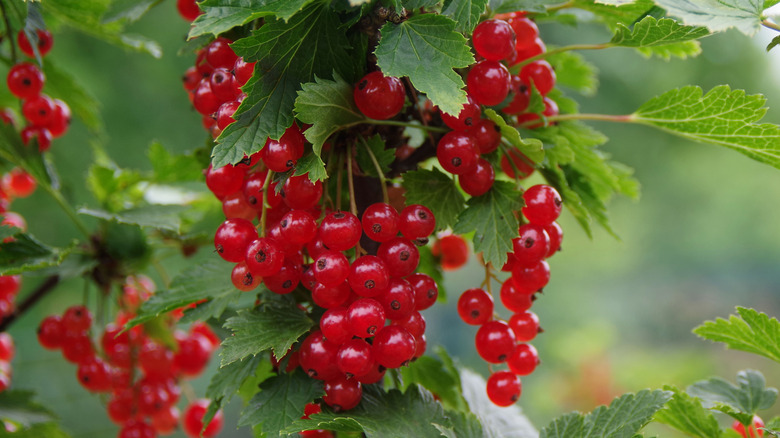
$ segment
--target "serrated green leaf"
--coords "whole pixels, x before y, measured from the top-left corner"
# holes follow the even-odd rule
[[[109,23],[115,21],[119,21],[134,22],[138,20],[149,11],[153,7],[159,4],[163,0],[117,0],[111,2],[110,6],[102,19],[103,23]]]
[[[654,56],[667,60],[669,60],[673,57],[684,59],[697,56],[701,53],[701,46],[699,41],[686,41],[662,46],[643,47],[636,48],[637,52],[646,58]]]
[[[260,385],[260,390],[249,402],[242,412],[239,422],[239,426],[255,425],[260,424],[261,431],[271,436],[280,436],[284,430],[300,419],[304,412],[305,405],[324,394],[322,382],[311,378],[298,368],[292,373],[284,373],[266,380]]]
[[[490,263],[498,267],[503,266],[507,259],[507,253],[512,251],[512,239],[517,237],[519,224],[515,214],[522,206],[522,196],[513,184],[505,181],[495,181],[492,188],[486,193],[478,197],[472,197],[467,203],[467,208],[458,216],[458,220],[453,229],[455,233],[464,234],[474,231],[473,243],[475,253],[481,253],[486,263]]]
[[[0,123],[0,157],[1,157],[14,165],[20,167],[33,177],[39,186],[43,184],[50,186],[52,182],[52,178],[49,172],[49,166],[45,163],[42,155],[38,150],[34,143],[30,143],[30,147],[23,146],[20,136],[11,124],[4,123]]]
[[[114,163],[107,163],[103,164],[96,162],[90,167],[87,178],[87,184],[90,190],[98,202],[102,205],[104,209],[111,211],[118,211],[124,208],[127,203],[134,204],[143,198],[143,192],[138,186],[143,180],[142,176],[138,171],[118,168]]]
[[[446,174],[435,168],[431,170],[423,170],[409,171],[403,174],[402,185],[406,191],[405,196],[407,205],[418,204],[427,206],[435,216],[437,229],[444,229],[455,224],[457,217],[464,210],[465,199],[452,179]]]
[[[411,437],[427,438],[440,437],[440,432],[431,424],[433,423],[449,427],[449,422],[440,404],[435,401],[431,393],[418,385],[413,385],[404,394],[396,389],[385,392],[376,385],[365,385],[363,389],[362,401],[357,407],[349,411],[337,414],[323,409],[323,413],[311,415],[309,420],[297,420],[282,432],[292,433],[304,430],[319,429],[342,431],[364,431],[366,438]]]
[[[441,434],[447,438],[482,438],[489,435],[486,435],[478,418],[472,412],[462,412],[444,411],[450,422],[450,426],[446,426],[435,423],[431,423]]]
[[[577,91],[586,96],[590,96],[594,95],[598,87],[598,71],[596,67],[587,61],[581,54],[571,51],[566,51],[553,54],[545,58],[552,66],[556,74],[556,84],[565,86]]]
[[[312,143],[314,154],[319,158],[324,142],[337,131],[367,120],[356,107],[353,97],[353,86],[342,79],[337,73],[333,73],[334,80],[328,80],[315,77],[315,82],[303,84],[297,95],[295,102],[295,113],[298,120],[311,125],[304,133],[308,141]]]
[[[728,320],[719,318],[714,321],[707,321],[693,330],[696,335],[715,342],[723,342],[729,348],[758,354],[780,363],[780,322],[775,318],[770,318],[766,313],[760,313],[753,309],[741,307],[737,307],[738,316],[732,314]]]
[[[760,372],[748,369],[737,373],[737,386],[719,377],[714,377],[704,381],[696,382],[687,389],[688,394],[701,399],[705,407],[717,409],[745,423],[749,423],[757,411],[770,408],[776,402],[778,391],[774,388],[767,388],[765,378]]]
[[[237,361],[218,369],[212,377],[206,390],[205,396],[212,400],[204,417],[204,426],[209,423],[219,409],[230,401],[234,395],[238,394],[239,390],[245,382],[254,376],[259,366],[263,359],[261,356],[255,356],[241,361]]]
[[[376,166],[379,165],[380,171],[384,174],[390,173],[390,166],[395,159],[395,149],[385,149],[385,143],[379,134],[377,134],[363,142],[357,146],[357,151],[356,160],[361,170],[367,175],[375,177],[380,177]],[[377,164],[373,163],[376,158]]]
[[[656,20],[653,16],[648,16],[634,25],[632,29],[622,24],[618,24],[616,32],[609,45],[634,48],[647,57],[655,55],[668,60],[673,56],[684,59],[689,56],[696,56],[701,50],[697,40],[710,34],[707,28],[703,27],[681,25],[674,20],[667,18]]]
[[[463,80],[453,69],[467,67],[475,62],[465,38],[455,30],[457,23],[447,17],[435,14],[422,14],[413,16],[399,24],[388,22],[380,28],[381,38],[375,51],[377,62],[384,74],[397,77],[408,76],[415,88],[424,94],[444,112],[456,115],[467,101]]]
[[[556,418],[540,432],[540,438],[573,438],[583,436],[584,418],[582,414],[576,412],[572,412]]]
[[[239,311],[237,315],[228,319],[225,323],[224,327],[233,331],[232,335],[223,342],[221,366],[225,366],[231,363],[249,356],[253,356],[265,351],[271,350],[279,357],[283,356],[296,341],[312,327],[313,322],[304,312],[291,303],[284,305],[267,302],[255,309]]]
[[[18,233],[13,235],[13,240],[8,242],[0,243],[0,275],[13,275],[55,267],[61,264],[75,248],[75,241],[71,246],[64,248],[57,248],[51,247],[40,242],[31,235],[24,233]]]
[[[77,213],[120,223],[156,229],[164,229],[179,233],[181,229],[181,214],[188,209],[188,207],[177,205],[148,205],[115,213],[111,213],[106,211],[86,208],[79,209]]]
[[[294,175],[297,176],[308,174],[309,180],[314,181],[325,180],[328,176],[324,163],[321,158],[312,152],[305,155],[300,159],[296,163]]]
[[[431,8],[437,5],[441,0],[402,0],[403,7],[408,10],[412,11],[423,8]]]
[[[717,420],[711,412],[703,407],[700,400],[687,394],[673,386],[664,385],[664,390],[673,392],[673,398],[666,404],[665,408],[659,411],[655,415],[654,420],[672,427],[690,436],[702,438],[717,438],[721,436],[721,432]]]
[[[172,280],[170,287],[166,290],[159,291],[153,295],[141,305],[136,317],[127,324],[128,328],[145,322],[162,314],[204,299],[210,299],[216,302],[228,301],[241,294],[229,280],[233,265],[217,259],[213,259],[183,271]]]
[[[459,31],[468,34],[472,32],[474,28],[479,22],[481,16],[485,11],[489,0],[444,0],[441,12],[442,14],[451,18],[457,23],[456,28]]]
[[[206,0],[198,4],[203,12],[194,22],[189,34],[189,39],[206,34],[211,34],[218,36],[236,26],[240,26],[259,18],[272,15],[287,21],[296,13],[313,0]]]
[[[400,389],[404,390],[413,384],[417,383],[434,393],[446,408],[467,412],[469,407],[461,393],[460,382],[459,377],[456,372],[454,375],[441,361],[429,356],[423,356],[418,358],[406,367],[401,368],[401,373],[403,385]]]
[[[733,27],[750,37],[759,31],[764,0],[686,0],[656,0],[660,6],[667,10],[668,14],[681,18],[685,24],[697,26],[705,26],[713,32],[723,31]]]
[[[293,110],[297,92],[303,84],[314,81],[315,77],[329,78],[334,71],[347,78],[353,74],[350,64],[342,61],[347,58],[349,42],[343,32],[338,31],[339,18],[326,2],[320,2],[309,5],[286,22],[280,20],[268,21],[249,37],[236,41],[232,46],[235,52],[249,62],[257,62],[254,76],[243,88],[247,96],[234,114],[235,122],[228,126],[217,139],[219,143],[212,152],[214,167],[235,163],[260,150],[268,137],[278,139],[293,122]]]
[[[50,410],[36,402],[33,401],[34,393],[30,391],[9,390],[0,393],[0,419],[7,420],[27,428],[37,424],[47,423],[55,420],[55,416]]]
[[[731,90],[726,84],[714,88],[704,95],[701,87],[691,86],[669,91],[645,103],[630,117],[630,121],[656,127],[673,134],[696,141],[721,145],[733,149],[758,161],[780,168],[780,126],[772,124],[757,124],[766,113],[765,103],[767,99],[761,95],[746,95],[743,90]]]
[[[527,138],[523,139],[517,129],[507,124],[503,118],[492,109],[488,108],[484,112],[488,119],[494,122],[501,132],[502,137],[508,141],[512,146],[516,148],[528,158],[537,163],[541,162],[544,158],[543,144],[540,140],[533,138]]]
[[[203,168],[200,162],[194,155],[188,154],[171,154],[160,142],[153,142],[150,146],[147,155],[154,171],[151,178],[152,182],[162,183],[200,181],[204,179],[203,172]]]
[[[594,0],[573,0],[572,7],[582,9],[591,12],[596,20],[604,24],[614,31],[619,23],[627,25],[631,25],[656,7],[653,0],[638,0],[630,2],[620,2],[620,4],[604,4],[608,2]]]
[[[489,0],[489,6],[491,11],[497,14],[514,12],[519,11],[542,13],[546,12],[546,6],[557,5],[561,3],[556,0]]]
[[[81,119],[88,128],[94,132],[102,132],[103,128],[103,123],[100,114],[101,104],[86,89],[82,87],[70,73],[59,69],[54,62],[48,59],[43,65],[43,70],[46,80],[46,93],[54,98],[58,98],[66,102],[76,116]]]

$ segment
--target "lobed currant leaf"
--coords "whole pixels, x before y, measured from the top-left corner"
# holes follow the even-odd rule
[[[102,20],[105,23],[110,23],[115,21],[119,21],[125,23],[131,23],[137,21],[147,13],[154,6],[158,4],[162,0],[118,0],[111,3]]]
[[[682,25],[673,19],[663,18],[659,20],[651,16],[647,16],[637,23],[631,29],[622,23],[618,23],[616,32],[610,42],[612,45],[624,47],[644,47],[659,46],[699,39],[709,35],[711,33],[704,27]]]
[[[405,197],[407,205],[418,204],[424,205],[432,211],[436,220],[436,229],[444,229],[454,224],[458,216],[464,210],[465,199],[452,179],[447,174],[435,168],[431,170],[423,170],[409,171],[403,174],[402,184],[405,190]]]
[[[304,410],[305,405],[325,394],[321,381],[310,378],[299,369],[291,373],[283,373],[265,380],[260,386],[260,390],[248,403],[242,412],[238,426],[255,426],[259,424],[259,428],[268,436],[278,436],[300,418]]]
[[[481,15],[485,12],[488,0],[445,0],[442,7],[441,13],[451,18],[457,23],[456,29],[469,35],[473,30],[475,26],[479,23]]]
[[[546,6],[561,4],[555,0],[489,0],[489,6],[491,11],[496,14],[516,12],[517,11],[523,11],[541,13],[546,12]]]
[[[586,96],[590,96],[594,95],[599,85],[597,68],[589,62],[579,53],[572,51],[563,52],[552,54],[545,58],[551,65],[556,73],[556,85],[562,85],[577,91]]]
[[[415,10],[423,8],[431,8],[435,6],[439,3],[439,0],[403,0],[402,3],[404,8],[408,10]]]
[[[189,207],[178,205],[148,205],[113,213],[101,210],[86,208],[79,209],[77,213],[110,221],[115,221],[123,224],[136,225],[149,228],[169,230],[180,234],[182,223],[182,213],[189,209]]]
[[[585,10],[592,13],[595,21],[599,21],[614,31],[619,23],[629,25],[636,22],[654,9],[657,8],[652,0],[638,0],[631,2],[620,1],[618,2],[609,2],[597,0],[573,0],[572,7]]]
[[[540,140],[533,138],[522,138],[518,130],[505,122],[505,120],[492,109],[488,108],[483,111],[488,119],[494,122],[498,128],[500,128],[501,134],[512,146],[516,148],[528,158],[537,163],[541,162],[544,158],[544,151]]]
[[[675,0],[658,0],[657,4],[667,10],[668,14],[681,18],[683,22],[689,25],[704,26],[708,28],[713,32],[723,31],[733,27],[750,37],[759,31],[762,12],[765,7],[763,0],[701,0],[693,1],[687,0],[683,1]]]
[[[0,275],[17,275],[21,273],[55,268],[61,265],[77,246],[77,242],[73,242],[70,246],[63,248],[51,247],[40,242],[32,236],[26,233],[13,233],[13,241],[0,244]],[[0,227],[3,231],[3,235],[11,233],[18,228]]]
[[[456,371],[447,368],[441,361],[429,356],[421,356],[409,364],[409,366],[400,368],[403,385],[402,390],[413,384],[417,383],[428,389],[437,395],[445,408],[453,409],[457,411],[468,411],[468,405],[461,393],[460,379]]]
[[[761,95],[748,95],[742,90],[731,90],[727,85],[720,85],[703,94],[701,87],[689,86],[669,91],[646,102],[630,117],[631,121],[656,127],[673,134],[696,141],[721,145],[733,149],[758,161],[780,168],[780,126],[766,123],[758,124],[767,111],[764,105],[767,99]]]
[[[381,38],[375,52],[378,64],[384,74],[397,77],[408,76],[415,88],[426,95],[434,105],[438,105],[442,112],[457,114],[467,101],[463,79],[452,69],[469,67],[474,61],[465,37],[456,31],[457,23],[446,16],[434,14],[423,14],[414,16],[398,24],[388,22],[380,28]]]
[[[199,4],[203,12],[193,23],[188,38],[192,38],[206,34],[211,34],[218,36],[236,26],[240,26],[258,18],[273,15],[287,21],[296,13],[314,0],[206,0]]]
[[[725,343],[728,348],[745,351],[764,356],[780,363],[780,322],[774,317],[770,318],[767,314],[749,308],[737,307],[738,315],[731,315],[728,320],[719,318],[714,321],[708,321],[692,330],[698,336],[711,341]]]
[[[365,144],[358,144],[357,151],[356,160],[361,170],[367,175],[375,177],[379,176],[371,154],[375,157],[382,172],[387,175],[390,171],[390,166],[395,159],[395,149],[385,149],[385,143],[378,133],[372,137],[365,140]],[[370,154],[367,149],[370,149]]]
[[[278,139],[293,122],[293,111],[297,92],[302,84],[314,81],[315,77],[328,78],[335,71],[343,77],[352,77],[351,65],[342,61],[347,57],[349,42],[344,34],[338,30],[339,18],[327,3],[319,2],[307,6],[287,22],[280,20],[269,20],[249,37],[238,40],[231,47],[248,62],[256,62],[255,71],[263,73],[254,76],[243,88],[247,96],[234,114],[235,122],[227,127],[220,136],[212,154],[214,167],[235,163],[261,149],[267,138]]]
[[[495,181],[492,188],[486,193],[478,197],[472,197],[467,203],[467,208],[461,212],[455,225],[452,230],[459,235],[474,232],[473,242],[475,253],[482,253],[486,263],[491,263],[495,266],[503,266],[507,259],[507,253],[512,251],[512,239],[517,236],[519,224],[515,214],[522,206],[521,198],[517,194],[515,185],[506,181]]]
[[[664,409],[658,411],[654,416],[654,420],[672,427],[690,436],[702,438],[717,438],[721,436],[721,432],[717,420],[711,412],[703,407],[701,401],[697,398],[689,395],[673,386],[665,385],[663,389],[673,393],[672,399],[667,403]]]
[[[749,424],[757,411],[770,408],[776,401],[778,394],[778,390],[774,388],[767,388],[765,378],[760,372],[748,369],[737,372],[737,386],[717,376],[704,381],[697,382],[686,389],[689,395],[700,398],[706,408],[713,408],[721,411],[731,416],[745,424]]]
[[[223,326],[234,333],[223,342],[221,366],[225,366],[233,362],[271,350],[279,357],[283,356],[296,340],[310,329],[314,323],[304,312],[291,303],[283,303],[267,302],[255,309],[239,311],[236,316],[229,318]]]
[[[449,420],[449,426],[442,425],[437,423],[431,423],[445,438],[482,438],[490,435],[486,435],[480,422],[477,416],[470,412],[464,411],[451,411],[449,410],[445,412]]]
[[[198,158],[191,154],[171,154],[161,143],[154,141],[146,152],[153,169],[153,172],[150,180],[157,183],[187,182],[190,181],[202,181],[203,177],[203,166]]]

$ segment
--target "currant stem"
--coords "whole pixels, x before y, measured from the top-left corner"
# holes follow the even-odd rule
[[[547,56],[574,50],[598,50],[613,47],[613,44],[609,43],[604,43],[602,44],[579,44],[564,46],[547,51],[543,53],[524,60],[514,65],[509,69],[511,74],[518,74],[523,66],[535,61],[546,58]]]
[[[261,212],[260,224],[261,228],[260,233],[260,237],[265,237],[266,233],[268,198],[269,190],[270,183],[274,174],[274,172],[268,169],[268,173],[266,177],[263,188],[263,200]]]
[[[355,194],[353,177],[352,168],[352,158],[354,149],[354,145],[347,147],[345,155],[345,158],[347,162],[347,172],[349,196],[350,208],[350,212],[357,217],[357,206],[355,198]],[[355,255],[356,260],[360,256],[363,251],[359,241],[356,246]]]
[[[780,32],[780,26],[769,19],[764,19],[760,22],[763,26],[776,31]]]
[[[633,115],[611,115],[599,114],[577,113],[575,114],[563,114],[546,117],[547,123],[551,122],[573,120],[588,120],[603,121],[623,123],[631,123],[633,122],[638,123],[639,121],[635,119]],[[519,127],[526,128],[538,124],[540,120],[533,120],[520,124]]]
[[[574,7],[575,2],[572,0],[570,0],[562,4],[555,6],[551,6],[547,8],[546,12],[548,13],[557,11],[563,9]]]
[[[416,123],[405,122],[392,120],[378,120],[370,119],[371,124],[380,125],[400,126],[418,129],[430,132],[434,132],[445,133],[449,131],[449,129],[439,127],[424,125]]]
[[[387,189],[386,178],[376,157],[366,141],[361,135],[360,140],[363,145],[367,151],[374,165],[380,180],[381,187],[383,195],[384,202],[389,204],[389,197]]]
[[[14,311],[0,321],[0,332],[6,331],[13,324],[16,319],[22,315],[31,307],[50,292],[59,282],[60,278],[57,274],[49,277],[28,296],[25,299],[22,303],[18,305]]]
[[[338,154],[338,162],[337,167],[338,171],[337,178],[336,204],[336,210],[340,210],[342,202],[342,190],[343,186],[342,182],[343,170],[342,155]]]
[[[46,183],[42,184],[38,185],[43,188],[55,201],[58,204],[79,230],[88,240],[91,238],[91,233],[77,213],[63,197],[61,193]]]

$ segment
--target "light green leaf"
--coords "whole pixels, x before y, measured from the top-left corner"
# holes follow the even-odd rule
[[[699,41],[684,41],[667,45],[635,48],[645,59],[654,56],[667,60],[669,60],[673,57],[684,59],[697,56],[701,53],[701,46]]]
[[[314,81],[315,77],[330,78],[334,71],[347,78],[353,75],[350,64],[342,61],[347,58],[349,43],[344,34],[338,30],[339,18],[326,2],[318,2],[308,6],[286,22],[279,20],[269,20],[249,37],[238,40],[232,46],[235,52],[249,62],[257,62],[255,69],[263,73],[254,77],[242,88],[248,94],[234,115],[236,121],[227,127],[218,139],[219,143],[212,152],[214,167],[235,163],[260,150],[268,137],[278,139],[293,122],[293,110],[297,93],[302,84]]]
[[[452,230],[456,233],[464,234],[474,231],[473,243],[475,253],[482,253],[486,263],[491,263],[497,267],[503,266],[507,259],[507,253],[512,252],[512,244],[511,240],[517,236],[519,224],[515,214],[522,206],[522,197],[514,184],[504,181],[495,181],[492,188],[486,193],[478,197],[472,197],[467,203],[467,207],[458,217],[458,221]]]
[[[582,414],[576,412],[572,412],[556,418],[540,432],[540,438],[573,438],[583,436],[584,418]]]
[[[419,204],[427,206],[435,216],[437,229],[445,229],[454,224],[458,216],[464,210],[465,199],[457,187],[453,179],[438,169],[424,170],[409,171],[403,174],[402,184],[405,190],[406,205]]]
[[[512,146],[516,148],[527,157],[536,163],[540,163],[544,158],[544,152],[542,142],[534,138],[527,138],[523,139],[517,129],[507,124],[502,117],[492,109],[488,108],[484,110],[486,117],[494,122],[500,129],[502,137],[506,139]]]
[[[315,77],[315,82],[303,84],[295,103],[295,112],[298,120],[311,125],[305,132],[306,139],[312,143],[314,154],[319,158],[324,143],[330,136],[340,130],[367,120],[355,105],[353,97],[353,86],[342,79],[338,74],[333,73],[334,80],[327,80]]]
[[[598,87],[598,71],[596,67],[590,63],[579,53],[572,51],[565,51],[548,56],[546,59],[552,66],[556,74],[556,84],[565,86],[577,91],[586,96],[590,96],[594,95]]]
[[[357,151],[356,160],[361,170],[367,175],[375,177],[379,177],[376,164],[378,164],[381,172],[384,174],[390,173],[390,166],[395,159],[395,149],[385,149],[385,143],[379,134],[375,134],[372,138],[366,139],[365,143],[360,142],[357,147]],[[378,161],[375,165],[372,155]]]
[[[256,309],[239,311],[237,315],[228,319],[223,326],[234,333],[223,342],[221,366],[225,366],[233,362],[271,350],[279,357],[283,356],[292,345],[313,326],[313,322],[305,313],[292,303],[281,304],[272,302],[265,302]]]
[[[720,410],[745,423],[749,423],[757,411],[770,408],[776,402],[778,391],[774,388],[766,388],[766,382],[764,377],[760,372],[753,370],[744,370],[737,373],[737,386],[719,377],[715,377],[695,383],[687,389],[688,394],[701,399],[706,407]]]
[[[503,13],[509,13],[519,11],[524,11],[542,13],[546,12],[546,6],[561,4],[559,0],[490,0],[489,3],[490,10],[494,13],[498,14]]]
[[[255,356],[241,361],[237,361],[218,369],[212,377],[206,392],[206,397],[212,399],[204,419],[204,424],[210,421],[219,409],[230,401],[234,395],[238,394],[239,390],[250,378],[254,377],[263,359],[261,356]]]
[[[172,154],[160,143],[155,141],[150,146],[147,155],[153,168],[153,174],[151,180],[158,183],[184,182],[193,181],[202,181],[204,177],[202,164],[194,155]]]
[[[333,413],[323,409],[323,413],[311,415],[309,420],[297,420],[284,430],[285,434],[304,430],[321,429],[340,431],[363,431],[367,438],[408,437],[440,437],[440,432],[431,424],[436,424],[449,427],[449,422],[440,404],[435,401],[431,393],[418,385],[412,385],[404,394],[396,389],[385,392],[376,385],[365,385],[363,389],[362,402],[355,408],[343,413]]]
[[[673,56],[684,58],[697,55],[700,51],[700,46],[696,40],[709,35],[707,28],[681,25],[677,21],[666,18],[658,20],[651,16],[647,16],[630,29],[623,24],[618,24],[616,32],[609,45],[624,47],[632,47],[638,49],[644,56],[650,56],[654,54],[665,59],[669,59]]]
[[[241,294],[229,280],[234,265],[223,261],[215,256],[215,258],[199,265],[191,267],[183,271],[172,280],[170,287],[166,290],[159,291],[142,304],[135,318],[126,324],[128,328],[145,322],[162,314],[210,297],[211,301],[222,302],[229,301]]]
[[[270,15],[274,15],[286,21],[313,0],[206,0],[198,4],[204,12],[194,22],[189,34],[189,39],[208,33],[217,36],[235,27],[243,25],[253,20]]]
[[[763,0],[656,0],[660,6],[667,10],[668,14],[681,18],[685,24],[697,26],[705,26],[713,32],[723,31],[732,27],[749,36],[753,35],[760,29],[761,14],[763,10]]]
[[[767,46],[766,49],[767,53],[768,52],[778,45],[780,45],[780,35],[779,35],[775,37],[774,37]]]
[[[143,227],[155,229],[163,229],[175,232],[180,232],[181,226],[181,216],[184,211],[188,210],[188,207],[179,205],[149,205],[114,213],[110,213],[106,211],[86,208],[78,209],[78,213],[106,220],[114,221],[125,224],[136,225]]]
[[[485,11],[489,0],[444,0],[441,13],[451,18],[457,23],[456,28],[459,31],[468,34],[472,32],[474,28],[479,22],[480,17]]]
[[[721,436],[721,432],[717,420],[711,412],[703,407],[700,400],[685,393],[675,387],[666,385],[663,389],[674,393],[672,399],[667,403],[665,408],[656,413],[654,419],[659,422],[670,426],[690,436],[702,438],[717,438]]]
[[[426,94],[428,98],[444,112],[456,115],[467,101],[462,78],[452,69],[469,67],[474,61],[465,38],[455,30],[457,23],[447,17],[435,14],[422,14],[413,16],[399,24],[387,22],[381,29],[381,39],[375,51],[377,62],[384,74],[397,77],[408,76],[415,88]]]
[[[304,413],[304,406],[315,399],[324,395],[322,382],[311,378],[298,368],[292,373],[284,373],[266,380],[260,385],[260,390],[249,402],[242,412],[239,422],[239,426],[254,426],[259,424],[262,431],[270,436],[280,436],[284,430],[301,418]]]
[[[148,12],[153,7],[161,3],[163,0],[118,0],[111,2],[109,9],[102,18],[103,23],[109,23],[115,21],[135,22]]]
[[[780,363],[780,322],[774,317],[770,318],[767,314],[758,312],[751,308],[737,307],[738,316],[732,314],[728,320],[719,318],[714,321],[708,321],[693,330],[696,335],[712,341],[725,343],[728,348],[745,351],[766,357]]]
[[[630,117],[630,121],[656,127],[673,134],[696,141],[721,145],[733,149],[758,161],[780,168],[780,126],[772,124],[757,124],[766,113],[765,103],[767,99],[761,95],[746,95],[743,90],[731,90],[726,84],[714,88],[704,95],[701,87],[689,86],[669,91],[645,103]]]
[[[656,7],[653,0],[638,0],[631,2],[610,2],[611,4],[603,4],[607,2],[592,0],[573,0],[572,7],[582,9],[591,12],[596,20],[601,22],[613,30],[617,29],[617,25],[620,23],[627,25],[631,25]]]

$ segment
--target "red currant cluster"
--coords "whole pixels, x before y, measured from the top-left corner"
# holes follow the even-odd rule
[[[737,420],[734,421],[731,428],[744,438],[760,438],[764,436],[764,430],[762,429],[765,425],[763,420],[759,416],[755,415],[752,420],[752,424],[747,428],[740,422]]]
[[[110,394],[106,407],[109,419],[121,426],[118,438],[153,437],[174,433],[179,424],[180,414],[176,405],[180,396],[180,380],[193,378],[201,374],[219,343],[219,339],[206,324],[195,323],[188,334],[177,330],[174,334],[176,345],[175,350],[147,335],[142,325],[123,332],[123,325],[132,318],[139,305],[154,291],[154,285],[146,276],[128,277],[119,301],[120,308],[115,321],[106,325],[99,343],[100,352],[92,340],[92,315],[86,307],[79,305],[68,308],[62,316],[52,314],[42,321],[38,330],[38,339],[43,348],[61,351],[65,359],[78,366],[77,377],[81,385],[90,392]],[[200,437],[202,421],[208,402],[198,401],[189,405],[184,416],[184,428],[189,437]],[[203,433],[203,437],[215,436],[221,426],[222,417],[220,412],[209,427],[210,435]]]
[[[31,139],[36,138],[41,152],[45,151],[51,146],[51,139],[61,137],[67,131],[71,117],[71,111],[66,103],[58,99],[53,99],[46,95],[41,93],[45,82],[44,74],[34,64],[27,62],[22,62],[12,66],[7,76],[7,85],[10,92],[22,100],[21,112],[28,125],[21,132],[21,137],[24,144],[28,144]],[[50,32],[43,30],[37,30],[37,46],[40,56],[44,56],[52,49],[53,40]],[[17,38],[19,48],[29,57],[34,57],[34,53],[30,42],[23,31],[19,31]],[[9,108],[5,108],[0,114],[0,118],[6,123],[13,123],[14,119],[13,113]]]
[[[183,77],[183,84],[195,109],[203,116],[202,120],[204,128],[210,132],[215,139],[226,126],[234,121],[232,116],[245,96],[240,89],[249,79],[253,73],[255,63],[248,63],[236,55],[229,45],[231,41],[223,37],[218,37],[197,53],[195,65],[187,70]]]
[[[501,303],[514,314],[506,321],[494,318],[494,302],[490,293],[480,288],[469,289],[460,296],[458,303],[458,312],[463,321],[472,325],[480,325],[475,342],[477,351],[484,360],[492,364],[507,363],[509,370],[494,372],[487,381],[487,394],[493,403],[500,406],[509,406],[519,398],[521,391],[520,377],[532,373],[540,361],[533,346],[526,343],[533,340],[540,331],[538,317],[530,309],[534,300],[534,294],[547,285],[550,273],[546,259],[559,250],[563,232],[555,221],[561,212],[562,202],[554,188],[546,185],[534,185],[523,194],[525,205],[521,212],[529,222],[519,227],[519,236],[512,241],[514,252],[509,254],[509,260],[502,270],[511,272],[511,277],[504,281],[500,293]]]

